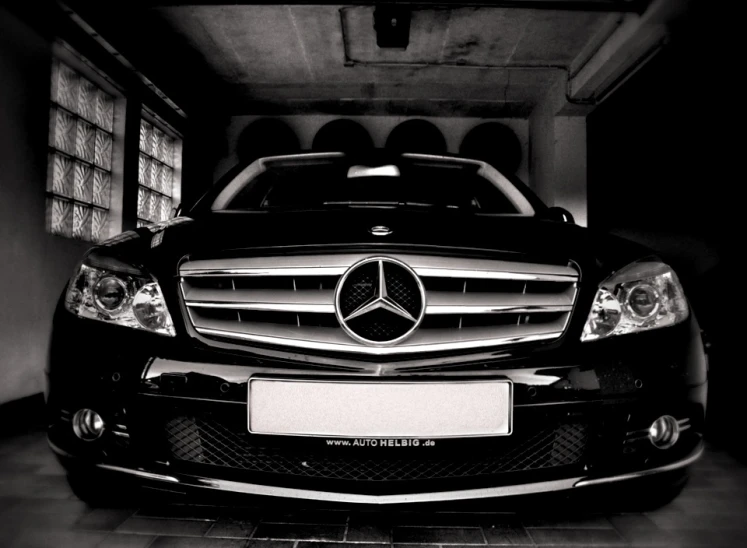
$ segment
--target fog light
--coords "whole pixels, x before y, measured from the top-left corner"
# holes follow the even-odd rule
[[[72,418],[72,424],[75,435],[82,440],[87,441],[93,441],[99,438],[102,434],[105,428],[104,422],[101,416],[91,409],[79,409]]]
[[[649,429],[649,439],[654,446],[660,449],[667,449],[671,447],[675,444],[679,437],[680,429],[678,422],[673,416],[665,415],[660,417],[653,422]]]

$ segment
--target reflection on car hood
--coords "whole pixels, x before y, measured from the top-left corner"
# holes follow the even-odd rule
[[[610,263],[610,268],[618,268],[649,253],[645,248],[622,239],[598,233],[579,226],[527,217],[483,215],[454,211],[425,211],[397,208],[346,208],[324,211],[290,211],[216,212],[197,219],[138,229],[136,238],[122,238],[111,250],[141,263],[168,263],[172,266],[186,255],[194,257],[222,255],[246,256],[270,247],[276,252],[286,248],[309,248],[310,253],[330,249],[368,249],[384,252],[387,248],[398,249],[428,250],[437,254],[461,250],[466,252],[507,254],[506,259],[526,257],[561,263],[571,260],[580,263]],[[387,235],[373,235],[371,228],[385,226],[392,232]]]

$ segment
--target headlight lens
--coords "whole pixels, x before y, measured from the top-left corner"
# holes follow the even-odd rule
[[[127,288],[125,282],[114,276],[104,276],[97,281],[93,289],[94,301],[97,306],[104,311],[109,313],[117,311],[124,304],[127,297]]]
[[[681,285],[675,273],[667,264],[654,260],[646,260],[633,263],[615,273],[601,284],[596,295],[581,338],[583,342],[615,335],[638,332],[673,325],[686,319],[688,315],[688,305]]]
[[[167,336],[176,336],[174,326],[158,283],[150,276],[131,266],[114,259],[90,255],[80,266],[69,284],[65,299],[65,307],[71,312],[81,317],[143,330]]]

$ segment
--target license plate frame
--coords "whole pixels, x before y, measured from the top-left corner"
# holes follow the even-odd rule
[[[415,380],[329,379],[320,379],[255,376],[248,379],[247,388],[247,429],[250,434],[280,436],[323,438],[360,439],[442,439],[499,437],[511,435],[513,431],[514,386],[512,380],[505,378],[454,380]],[[348,425],[341,425],[336,429],[329,426],[330,421],[326,419],[326,426],[322,424],[316,431],[312,428],[277,428],[278,420],[266,420],[258,416],[258,408],[252,411],[255,400],[270,397],[267,393],[260,396],[258,383],[275,383],[276,388],[282,384],[297,388],[301,384],[329,390],[334,388],[353,387],[359,390],[350,390],[349,394],[360,395],[369,390],[368,401],[355,400],[364,406],[364,411],[372,412],[370,400],[387,390],[395,406],[407,390],[416,388],[423,393],[424,387],[435,388],[430,395],[441,389],[444,395],[465,386],[465,392],[471,394],[463,403],[475,406],[473,398],[483,393],[489,393],[491,387],[499,401],[494,403],[493,412],[504,416],[498,418],[498,428],[455,431],[456,426],[443,423],[437,427],[446,430],[445,434],[424,430],[377,432],[350,432]],[[282,402],[274,411],[289,411],[288,404],[281,410]],[[342,405],[340,401],[329,402],[331,407]],[[404,391],[396,389],[392,387],[405,387]],[[391,396],[395,392],[401,392],[395,397]],[[294,421],[298,417],[287,417]],[[319,389],[315,395],[318,401]],[[286,394],[294,392],[291,388]],[[260,400],[259,405],[265,404]]]

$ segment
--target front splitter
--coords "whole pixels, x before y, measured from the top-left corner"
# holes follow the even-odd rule
[[[388,495],[371,495],[278,487],[180,474],[167,475],[136,468],[130,468],[106,464],[94,464],[98,469],[148,480],[186,488],[199,488],[230,493],[358,504],[381,505],[483,499],[555,492],[625,481],[682,469],[692,464],[701,457],[704,451],[704,444],[701,440],[693,451],[683,458],[663,466],[638,470],[617,475],[603,476],[581,476],[558,480],[476,489]],[[49,441],[50,446],[54,452],[63,457],[72,456]]]

